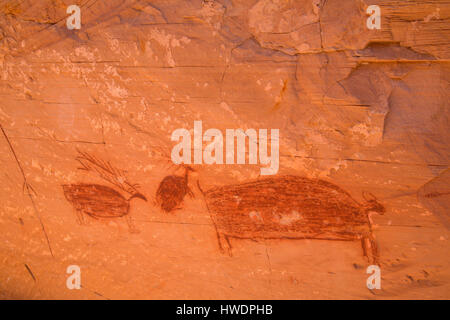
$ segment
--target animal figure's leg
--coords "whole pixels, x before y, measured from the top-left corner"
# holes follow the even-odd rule
[[[378,245],[376,240],[374,236],[372,235],[371,235],[369,240],[371,245],[372,253],[371,251],[372,257],[372,263],[375,265],[379,265],[379,254]]]
[[[218,233],[218,237],[219,245],[220,248],[222,253],[227,254],[231,257],[233,256],[232,252],[232,248],[231,243],[228,236],[220,233]]]
[[[361,239],[364,256],[368,259],[369,263],[376,265],[378,265],[379,261],[379,256],[378,247],[375,238],[372,233],[366,233]]]
[[[125,214],[125,218],[127,222],[129,228],[129,232],[132,233],[140,233],[140,232],[134,225],[131,217],[128,213],[126,216]]]
[[[229,237],[219,232],[216,227],[216,232],[219,248],[220,252],[223,254],[228,254],[231,258],[232,256],[232,247],[230,242]]]
[[[86,222],[84,214],[81,210],[76,210],[77,217],[78,219],[78,223],[81,225],[86,225]]]
[[[226,242],[226,246],[225,246],[229,256],[231,257],[233,256],[232,251],[232,247],[229,237],[227,235],[223,235],[223,239],[224,238]]]
[[[191,198],[195,198],[195,196],[192,190],[188,187],[187,188],[187,193]]]

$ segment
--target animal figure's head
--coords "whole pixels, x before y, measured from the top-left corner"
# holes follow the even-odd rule
[[[183,165],[183,166],[185,170],[185,178],[188,179],[189,173],[192,172],[196,172],[193,168],[187,165]]]
[[[369,193],[363,192],[363,198],[367,201],[364,205],[365,210],[368,214],[369,212],[373,213],[377,213],[381,215],[383,215],[386,211],[385,207],[381,204],[379,203],[377,199],[373,194]]]

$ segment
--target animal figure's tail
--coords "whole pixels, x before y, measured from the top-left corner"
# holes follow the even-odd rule
[[[205,193],[201,187],[199,182],[197,179],[197,184],[198,188],[202,194],[204,197],[205,195]]]
[[[65,185],[61,185],[63,189],[63,193],[67,201],[70,201],[68,202],[73,203],[73,198],[72,194],[73,194],[72,190],[72,186],[71,185],[63,184]]]
[[[205,205],[215,229],[219,248],[222,253],[226,252],[225,251],[224,246],[226,246],[229,255],[232,256],[231,245],[227,237],[225,237],[226,241],[226,244],[224,245],[222,240],[224,236],[220,234],[214,217],[208,205],[207,197],[200,184],[199,180],[197,180],[197,186],[203,197],[205,202]]]

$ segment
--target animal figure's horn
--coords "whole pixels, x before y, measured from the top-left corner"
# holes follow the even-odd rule
[[[377,201],[377,199],[373,194],[369,192],[363,191],[362,195],[365,200],[368,201]]]
[[[132,195],[128,200],[129,201],[134,198],[139,198],[147,202],[147,200],[145,196],[140,193],[136,193]]]

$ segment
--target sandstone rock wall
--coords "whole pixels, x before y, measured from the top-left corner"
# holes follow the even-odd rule
[[[138,0],[51,0],[0,1],[0,123],[5,132],[0,138],[1,181],[0,208],[0,296],[6,298],[282,298],[448,298],[450,288],[447,175],[450,158],[449,60],[450,56],[450,1],[338,0]],[[186,198],[181,209],[172,214],[165,214],[153,203],[159,182],[167,175],[182,173],[170,160],[171,133],[178,128],[192,129],[195,120],[201,120],[206,128],[276,128],[280,129],[280,175],[287,174],[326,180],[340,186],[362,203],[362,191],[372,192],[388,211],[382,216],[374,216],[374,229],[380,249],[384,288],[373,296],[366,286],[365,262],[359,244],[328,241],[236,241],[233,259],[219,254],[210,217],[198,192],[193,199]],[[133,202],[131,209],[139,234],[129,234],[124,221],[91,221],[88,226],[78,226],[73,207],[66,201],[60,185],[71,183],[102,183],[97,175],[78,169],[78,150],[94,154],[126,172],[128,179],[140,185],[149,202]],[[258,179],[260,167],[252,165],[194,165],[196,178],[207,188]],[[69,264],[81,265],[83,272],[83,290],[66,289],[66,269]],[[81,30],[66,29],[67,7],[72,4],[81,6],[82,22]],[[366,9],[370,4],[381,7],[381,30],[368,30]]]

